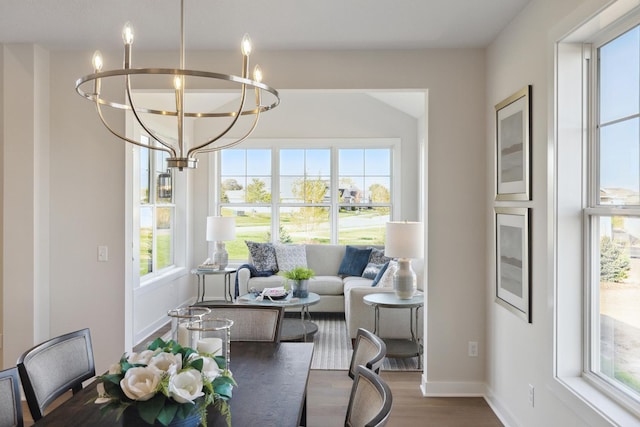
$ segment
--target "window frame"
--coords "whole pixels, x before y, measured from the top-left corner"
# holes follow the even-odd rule
[[[173,280],[185,271],[186,257],[184,242],[178,230],[186,230],[185,219],[179,207],[186,200],[186,196],[176,191],[176,185],[185,186],[186,180],[179,174],[171,170],[172,194],[172,203],[156,203],[157,185],[155,178],[156,172],[154,165],[157,157],[155,150],[149,150],[150,163],[149,167],[151,175],[149,185],[149,195],[153,194],[154,203],[142,204],[140,196],[140,147],[132,146],[131,151],[132,155],[131,170],[132,174],[131,187],[132,217],[131,228],[132,266],[131,271],[132,285],[133,289],[150,289]],[[156,242],[155,230],[157,225],[155,209],[169,206],[173,208],[172,231],[172,252],[173,263],[144,275],[140,276],[140,210],[142,206],[152,206],[153,214],[153,227],[154,231],[153,244],[155,248]],[[151,138],[150,136],[140,133],[138,138]],[[154,249],[153,253],[154,259],[158,254]],[[153,265],[158,265],[156,260]]]
[[[332,189],[339,186],[338,155],[340,149],[367,149],[386,148],[390,149],[390,177],[391,183],[390,220],[400,217],[401,195],[401,177],[395,172],[400,170],[401,148],[401,138],[321,138],[315,139],[303,138],[269,139],[255,138],[243,142],[241,149],[271,149],[271,190],[272,198],[271,203],[256,203],[232,204],[220,202],[221,166],[221,157],[219,152],[211,152],[209,161],[214,167],[210,168],[209,182],[213,183],[215,189],[212,193],[209,211],[216,215],[220,214],[222,208],[231,206],[262,207],[271,209],[271,231],[272,241],[276,241],[279,231],[278,227],[280,215],[279,210],[283,207],[318,206],[329,208],[330,238],[330,244],[337,244],[339,236],[338,231],[338,218],[333,212],[333,207],[345,205],[338,200],[337,191],[330,191],[330,202],[317,204],[294,203],[280,203],[273,195],[280,194],[280,149],[330,149],[331,168],[330,172]],[[383,205],[377,203],[362,203],[357,206],[367,207],[371,206],[378,207]]]
[[[599,49],[636,27],[640,27],[640,14],[634,13],[626,17],[620,22],[612,24],[596,35],[585,47],[588,51],[586,68],[587,72],[585,89],[587,102],[587,157],[584,171],[587,190],[586,204],[583,209],[584,269],[584,290],[585,300],[583,364],[583,376],[588,382],[636,415],[640,417],[640,392],[633,393],[616,384],[613,380],[596,371],[600,365],[600,353],[601,340],[599,296],[600,292],[600,218],[619,216],[640,218],[640,205],[627,205],[623,206],[602,204],[600,198],[600,128],[629,118],[625,117],[601,123],[599,107],[600,101],[600,78]]]

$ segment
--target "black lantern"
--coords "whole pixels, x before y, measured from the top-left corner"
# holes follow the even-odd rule
[[[158,199],[171,199],[172,195],[172,190],[171,173],[168,171],[159,173],[157,183],[157,191]]]

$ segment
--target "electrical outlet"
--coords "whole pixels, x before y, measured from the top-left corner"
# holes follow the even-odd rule
[[[471,357],[477,357],[478,355],[478,343],[474,341],[470,341],[468,344],[468,356]]]
[[[534,395],[535,389],[533,385],[529,384],[528,387],[528,400],[531,407],[534,407]]]

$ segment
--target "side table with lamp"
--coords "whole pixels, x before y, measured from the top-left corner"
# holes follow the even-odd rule
[[[198,290],[196,301],[203,302],[206,290],[205,276],[209,275],[223,275],[224,283],[224,300],[228,302],[233,302],[233,296],[231,286],[231,275],[236,272],[236,268],[227,268],[228,264],[228,255],[224,241],[235,240],[235,217],[215,216],[208,216],[206,223],[206,240],[215,244],[214,250],[211,257],[209,258],[196,268],[190,271],[197,276]]]

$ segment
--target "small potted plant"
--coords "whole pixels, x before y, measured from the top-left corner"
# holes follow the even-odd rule
[[[308,298],[308,280],[314,277],[315,273],[312,269],[304,267],[296,267],[292,269],[281,273],[285,278],[293,282],[292,291],[293,289],[293,297],[304,298]]]

